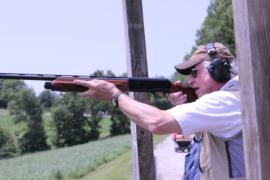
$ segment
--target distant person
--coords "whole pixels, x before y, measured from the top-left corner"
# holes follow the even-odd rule
[[[176,69],[180,74],[189,75],[188,82],[194,89],[199,98],[195,102],[189,103],[179,103],[174,107],[168,110],[161,110],[155,107],[135,100],[123,93],[112,83],[96,79],[88,81],[78,80],[73,81],[76,84],[90,88],[80,95],[92,98],[99,100],[113,101],[113,104],[117,107],[130,119],[138,125],[154,133],[159,134],[180,133],[186,136],[196,133],[201,136],[199,160],[200,179],[205,180],[227,180],[237,178],[245,178],[242,132],[242,125],[240,103],[238,73],[235,59],[228,49],[222,44],[217,42],[199,46],[189,60],[175,66]],[[171,102],[179,100],[185,102],[187,97],[181,92],[168,95]],[[191,175],[185,179],[195,179]]]

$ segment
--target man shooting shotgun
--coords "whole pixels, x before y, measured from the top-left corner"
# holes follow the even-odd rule
[[[234,56],[230,53],[229,49],[219,42],[199,46],[189,60],[175,66],[175,69],[181,74],[188,75],[188,82],[192,88],[184,88],[179,83],[173,84],[165,79],[137,78],[116,78],[100,77],[63,76],[47,77],[42,75],[33,77],[26,75],[18,76],[22,79],[50,80],[50,83],[46,83],[45,87],[54,90],[64,90],[83,91],[81,95],[87,97],[105,101],[112,101],[114,106],[119,108],[127,117],[139,126],[152,132],[158,134],[180,133],[185,136],[196,134],[196,147],[190,151],[195,153],[186,157],[186,162],[184,179],[200,180],[220,180],[245,179],[245,174],[243,146],[242,125],[239,90],[240,88],[238,77],[238,70]],[[176,107],[166,110],[162,110],[150,105],[135,100],[123,93],[127,91],[144,92],[161,92],[170,93],[168,99]],[[8,76],[0,75],[0,79]]]

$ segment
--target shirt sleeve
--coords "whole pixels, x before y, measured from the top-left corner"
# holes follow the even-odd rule
[[[189,103],[180,105],[168,110],[172,115],[178,123],[182,130],[184,135],[190,135],[196,132],[207,131],[219,137],[226,138],[232,137],[234,135],[239,132],[242,128],[241,116],[240,99],[232,93],[225,91],[218,91],[203,96],[193,103]]]

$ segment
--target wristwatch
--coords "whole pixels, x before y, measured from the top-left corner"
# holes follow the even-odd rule
[[[124,94],[120,91],[118,91],[112,98],[112,104],[114,107],[118,107],[118,99],[121,94]]]

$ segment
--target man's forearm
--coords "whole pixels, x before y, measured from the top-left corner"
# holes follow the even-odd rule
[[[180,128],[177,123],[173,117],[169,112],[162,110],[159,109],[153,106],[143,103],[137,101],[124,94],[123,94],[119,97],[118,102],[118,104],[121,111],[131,120],[141,127],[146,129],[154,133],[159,134],[171,133],[176,132],[181,132]]]

